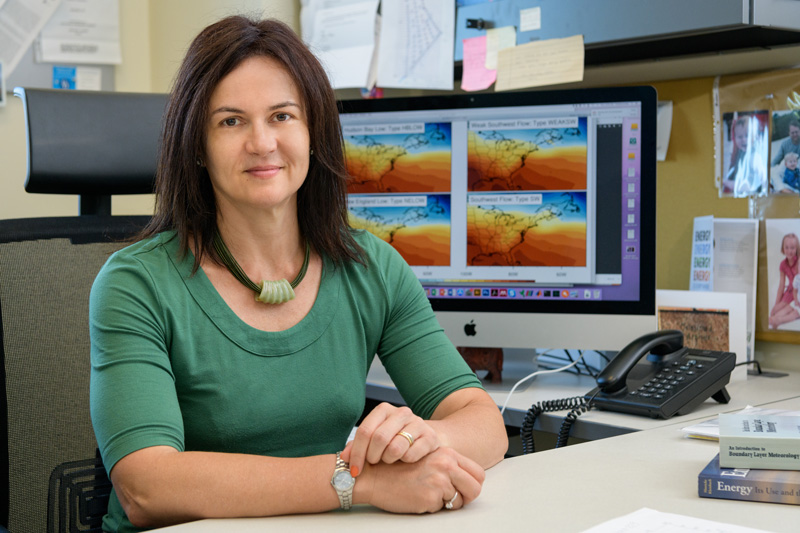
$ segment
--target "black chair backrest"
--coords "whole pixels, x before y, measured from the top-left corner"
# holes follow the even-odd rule
[[[88,304],[90,288],[97,273],[111,253],[124,245],[124,240],[137,233],[150,218],[145,216],[79,216],[6,220],[0,222],[0,393],[0,523],[14,533],[40,533],[47,530],[48,479],[55,467],[63,462],[95,458],[96,444],[89,411],[90,344],[88,330]]]
[[[29,193],[77,194],[81,196],[81,214],[110,214],[110,196],[122,194],[143,194],[152,192],[156,165],[157,146],[162,118],[167,99],[166,94],[36,89],[17,87],[13,93],[22,99],[26,126],[27,139],[28,174],[24,189]]]

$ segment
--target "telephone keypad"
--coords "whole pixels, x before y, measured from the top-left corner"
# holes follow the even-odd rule
[[[654,377],[645,382],[637,389],[629,392],[627,396],[643,398],[653,398],[657,400],[662,400],[670,395],[679,393],[688,382],[704,372],[707,366],[694,359],[689,359],[684,361],[675,361],[658,370]]]

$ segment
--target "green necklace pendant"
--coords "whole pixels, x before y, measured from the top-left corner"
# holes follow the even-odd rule
[[[276,281],[262,280],[258,285],[248,277],[228,249],[218,232],[215,232],[213,243],[215,250],[223,263],[234,277],[257,294],[254,300],[270,304],[282,304],[295,298],[294,290],[303,279],[306,273],[310,256],[310,246],[307,240],[305,244],[305,252],[304,261],[298,274],[292,282],[282,279]]]

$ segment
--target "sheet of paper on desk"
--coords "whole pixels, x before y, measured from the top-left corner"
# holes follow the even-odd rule
[[[686,437],[707,440],[719,440],[719,425],[718,416],[713,418],[681,429]],[[800,416],[800,411],[793,411],[781,409],[770,409],[748,406],[739,412],[743,414],[757,414],[778,416],[779,415],[787,415]]]
[[[768,533],[763,530],[680,515],[656,511],[648,508],[643,508],[630,514],[608,521],[584,531],[584,533],[678,533],[682,532],[703,533],[719,533],[723,531],[727,533]]]

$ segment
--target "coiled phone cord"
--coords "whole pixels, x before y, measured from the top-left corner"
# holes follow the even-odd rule
[[[533,404],[526,414],[520,432],[523,455],[536,452],[533,437],[533,427],[538,416],[542,413],[571,409],[563,421],[557,437],[556,448],[566,446],[572,426],[579,416],[593,407],[593,397],[588,401],[582,396],[576,396],[567,398],[540,402]]]

